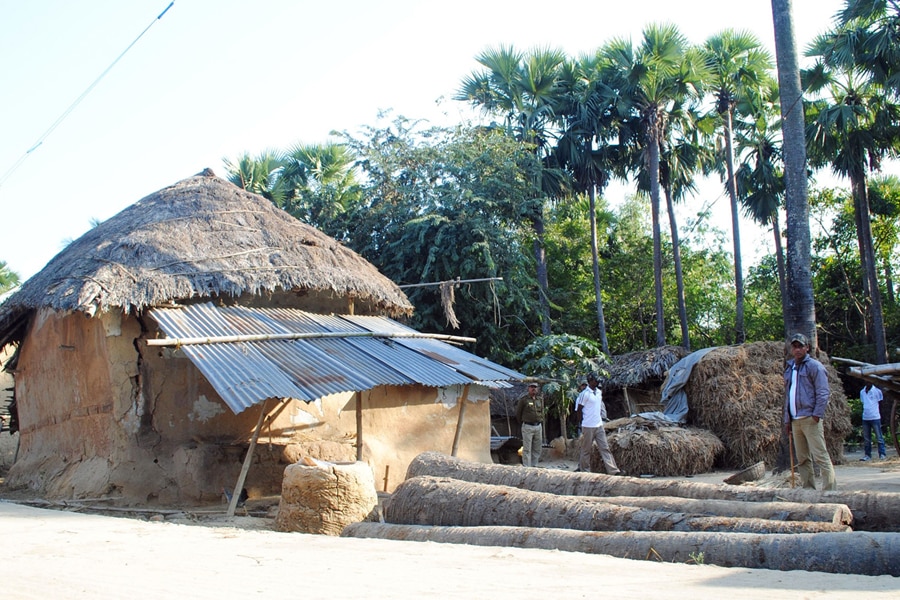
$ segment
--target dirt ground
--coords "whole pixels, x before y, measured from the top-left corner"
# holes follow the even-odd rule
[[[799,571],[789,572],[630,560],[598,555],[543,550],[363,539],[349,539],[272,531],[272,516],[224,516],[225,503],[206,512],[149,512],[125,518],[75,512],[76,506],[53,510],[0,500],[0,534],[5,552],[0,582],[5,598],[130,598],[134,600],[169,597],[212,598],[362,598],[593,598],[599,594],[619,598],[659,598],[693,600],[700,597],[759,598],[897,598],[898,579],[890,576],[837,575]],[[836,467],[839,488],[900,492],[900,460],[890,449],[888,461],[861,463],[856,455],[848,454],[846,464]],[[0,437],[0,467],[4,472],[14,451],[5,432]],[[713,473],[691,477],[695,481],[719,482],[733,473]],[[574,470],[574,463],[550,459],[540,466]]]

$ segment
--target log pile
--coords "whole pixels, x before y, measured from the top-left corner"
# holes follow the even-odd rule
[[[897,527],[895,516],[900,508],[900,494],[778,489],[653,480],[469,462],[436,453],[424,453],[410,463],[406,481],[398,487],[385,507],[385,524],[355,524],[347,527],[341,535],[545,548],[604,553],[615,556],[680,561],[696,560],[698,553],[706,564],[787,570],[800,569],[839,573],[900,575],[900,534],[885,532]],[[849,523],[872,526],[882,532],[851,531]],[[860,513],[852,513],[849,507],[857,506]]]
[[[755,342],[736,346],[719,347],[712,350],[695,365],[685,389],[689,402],[688,422],[712,432],[726,444],[721,463],[725,468],[742,469],[760,461],[770,465],[777,464],[782,447],[784,392],[783,376],[785,363],[784,344],[779,342]],[[843,441],[851,430],[849,407],[837,373],[823,353],[818,359],[826,366],[831,392],[825,418],[825,431],[826,443],[833,462],[839,464],[843,462]]]

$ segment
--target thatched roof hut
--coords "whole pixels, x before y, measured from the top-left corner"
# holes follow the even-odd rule
[[[248,295],[291,307],[299,295],[304,297],[303,306],[316,312],[348,312],[401,317],[411,315],[413,308],[401,289],[362,257],[265,200],[218,177],[208,169],[148,196],[92,229],[61,252],[0,306],[0,345],[21,339],[27,317],[40,308],[93,315],[114,309],[128,313],[174,301],[198,301],[213,298],[230,303]]]
[[[427,449],[456,453],[471,460],[490,461],[488,390],[525,377],[392,320],[411,314],[413,308],[401,290],[360,256],[257,195],[246,192],[206,171],[149,195],[74,241],[0,306],[0,348],[12,342],[17,348],[7,367],[13,371],[21,450],[6,482],[29,487],[48,498],[102,497],[123,503],[184,503],[219,499],[224,487],[240,486],[246,473],[249,495],[279,493],[284,466],[304,456],[323,460],[368,462],[387,492],[400,482],[411,459]],[[264,425],[267,443],[250,456]]]
[[[664,346],[657,348],[632,352],[612,357],[608,370],[608,376],[602,383],[603,397],[611,419],[625,417],[644,412],[661,411],[660,394],[662,384],[670,367],[689,353],[682,346]]]

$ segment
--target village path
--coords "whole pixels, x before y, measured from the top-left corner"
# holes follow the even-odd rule
[[[670,599],[724,598],[735,600],[754,598],[897,598],[898,578],[687,565],[612,558],[607,556],[555,551],[334,537],[245,529],[239,516],[232,526],[205,527],[41,509],[0,501],[0,533],[5,551],[2,586],[5,599],[49,598],[157,600],[164,598],[226,599],[231,598],[488,598],[637,598],[660,597]]]

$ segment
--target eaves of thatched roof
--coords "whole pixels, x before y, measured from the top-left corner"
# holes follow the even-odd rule
[[[681,346],[665,346],[657,348],[633,352],[611,357],[611,364],[608,368],[609,376],[603,383],[603,390],[611,391],[627,387],[635,387],[646,383],[651,380],[663,380],[669,368],[689,353]]]
[[[147,196],[94,228],[69,245],[0,306],[0,344],[21,338],[23,324],[32,312],[42,308],[82,312],[90,316],[113,309],[131,312],[170,302],[224,296],[262,295],[290,291],[310,291],[350,298],[373,313],[394,317],[408,316],[414,309],[401,289],[362,257],[311,226],[304,224],[259,195],[245,191],[207,170]]]

